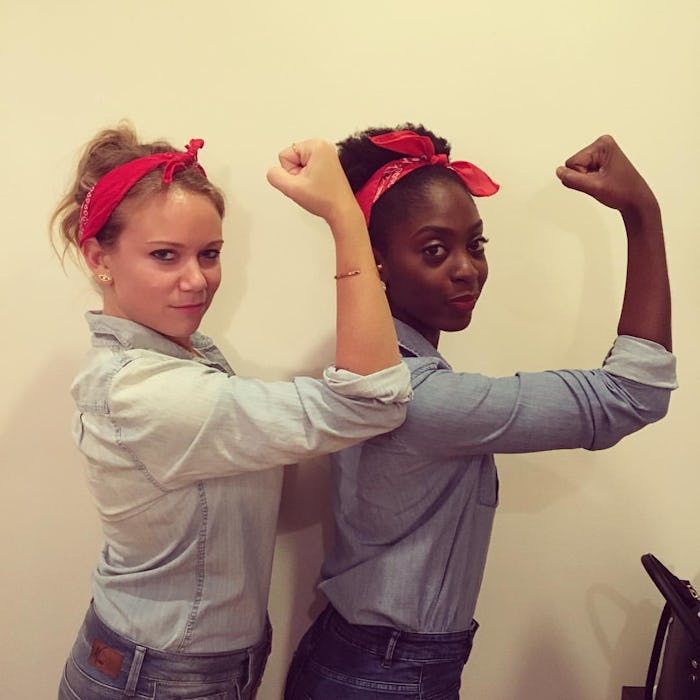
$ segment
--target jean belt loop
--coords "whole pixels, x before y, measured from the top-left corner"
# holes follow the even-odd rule
[[[249,649],[247,653],[247,659],[245,673],[241,675],[235,684],[236,700],[241,700],[243,693],[247,692],[252,681],[253,651]]]
[[[137,686],[146,651],[145,647],[137,645],[134,652],[134,656],[129,673],[124,691],[126,697],[135,697]]]
[[[248,648],[246,652],[246,657],[245,664],[240,664],[246,666],[241,671],[236,686],[237,699],[240,700],[241,694],[247,692],[253,681],[253,675],[254,665],[253,661],[254,657],[254,651],[252,648]]]
[[[390,668],[392,664],[393,658],[394,653],[401,634],[400,630],[393,630],[388,641],[384,657],[382,663],[382,668]]]

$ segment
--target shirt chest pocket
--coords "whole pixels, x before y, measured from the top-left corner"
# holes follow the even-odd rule
[[[499,492],[499,482],[497,470],[494,461],[490,458],[486,458],[481,463],[480,468],[478,489],[479,495],[479,503],[482,505],[495,508],[498,504]]]

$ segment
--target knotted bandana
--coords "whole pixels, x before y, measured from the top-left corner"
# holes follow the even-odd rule
[[[372,208],[377,199],[401,179],[416,169],[430,165],[442,166],[456,173],[473,196],[491,196],[499,190],[499,185],[493,182],[487,174],[476,166],[466,161],[456,161],[450,162],[445,154],[436,155],[431,139],[425,136],[421,136],[409,130],[391,132],[368,138],[376,145],[401,154],[403,157],[389,162],[377,170],[355,195],[368,226]]]
[[[81,206],[79,222],[79,242],[81,246],[86,240],[97,235],[131,187],[147,174],[158,167],[163,166],[162,182],[168,184],[172,182],[175,171],[194,166],[206,176],[205,172],[197,160],[197,151],[205,145],[203,139],[191,139],[184,152],[173,152],[157,153],[132,160],[115,168],[102,177],[88,192]]]

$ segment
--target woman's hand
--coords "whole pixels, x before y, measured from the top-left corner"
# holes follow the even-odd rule
[[[655,195],[612,137],[607,135],[600,137],[593,143],[569,158],[564,165],[557,168],[556,174],[565,186],[588,194],[604,205],[620,211],[623,216],[642,216],[646,213],[658,211]]]
[[[267,179],[272,185],[309,212],[325,219],[333,227],[337,220],[359,208],[340,164],[335,146],[320,139],[311,139],[293,144],[280,152],[279,157],[280,165],[270,169],[267,174]]]

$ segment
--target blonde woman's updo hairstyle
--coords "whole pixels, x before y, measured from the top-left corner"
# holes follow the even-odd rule
[[[55,247],[62,259],[71,250],[79,260],[80,211],[87,194],[97,181],[115,168],[135,159],[158,153],[183,152],[164,140],[141,144],[132,126],[127,123],[120,123],[116,128],[102,130],[85,147],[77,168],[75,181],[58,205],[51,218],[50,225]],[[125,225],[130,209],[152,196],[165,192],[169,186],[175,186],[192,193],[205,195],[210,199],[221,217],[225,214],[225,203],[222,191],[211,183],[198,167],[188,167],[175,171],[171,185],[162,182],[162,167],[148,173],[133,185],[97,234],[96,238],[105,250],[112,248]]]

